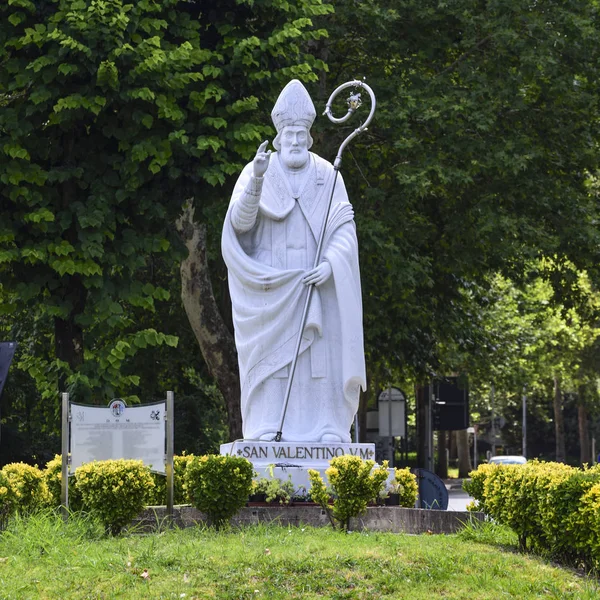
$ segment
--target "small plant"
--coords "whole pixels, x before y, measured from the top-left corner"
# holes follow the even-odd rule
[[[292,497],[292,501],[297,502],[312,502],[312,499],[310,495],[305,486],[299,486],[294,492]]]
[[[398,494],[399,499],[398,506],[410,508],[414,507],[418,493],[418,486],[416,477],[407,466],[407,468],[401,469],[396,468],[395,473],[394,480],[391,487],[391,493]]]
[[[350,518],[357,517],[364,513],[369,502],[374,502],[379,496],[388,477],[387,460],[380,466],[375,467],[374,461],[370,460],[364,461],[356,456],[347,455],[331,459],[330,467],[325,471],[335,498],[332,508],[329,504],[330,494],[318,471],[308,470],[311,486],[310,495],[327,513],[334,529],[338,522],[341,529],[348,530]]]
[[[4,466],[2,471],[9,482],[14,494],[14,505],[13,509],[22,514],[27,514],[32,513],[46,506],[49,500],[49,494],[43,473],[37,466],[33,466],[23,463],[11,463]]]
[[[209,455],[193,458],[188,464],[184,478],[193,506],[206,513],[209,523],[219,528],[224,524],[245,505],[252,490],[252,478],[254,474],[252,464],[244,458],[233,456]]]
[[[118,534],[144,507],[146,494],[154,485],[149,468],[145,466],[141,460],[118,460],[95,461],[85,464],[77,468],[75,473],[77,489],[81,494],[84,505],[96,514],[102,522],[108,532],[114,535]]]
[[[288,505],[290,502],[295,491],[295,487],[291,479],[291,475],[289,475],[288,480],[284,481],[279,478],[271,477],[262,477],[253,482],[252,494],[259,495],[264,494],[266,503],[278,502],[281,505]]]

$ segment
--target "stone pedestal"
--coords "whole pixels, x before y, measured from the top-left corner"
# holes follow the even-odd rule
[[[259,477],[274,477],[284,480],[291,479],[297,489],[302,488],[309,490],[308,469],[314,469],[319,471],[326,482],[325,470],[330,466],[329,461],[333,458],[345,455],[359,456],[362,460],[375,460],[375,444],[304,442],[271,442],[239,440],[234,442],[221,445],[220,450],[221,455],[234,455],[248,459],[253,465]]]

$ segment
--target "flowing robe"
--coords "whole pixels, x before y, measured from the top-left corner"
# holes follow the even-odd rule
[[[233,225],[236,208],[251,184],[253,164],[246,165],[236,184],[223,228],[222,251],[228,270],[241,382],[241,404],[244,440],[273,435],[278,431],[290,366],[292,362],[308,287],[302,283],[303,275],[313,267],[318,241],[334,179],[334,169],[330,163],[311,153],[304,188],[295,199],[276,153],[272,155],[264,180],[256,221],[249,231],[238,233]],[[358,407],[360,388],[366,388],[362,322],[362,306],[356,233],[352,210],[341,175],[338,173],[321,256],[331,266],[332,276],[313,291],[308,317],[303,332],[299,356],[282,433],[282,441],[319,441],[325,435],[337,436],[343,442],[350,442],[349,430]]]

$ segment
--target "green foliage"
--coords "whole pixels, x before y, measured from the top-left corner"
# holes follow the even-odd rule
[[[252,464],[244,458],[233,456],[208,455],[200,457],[195,457],[189,462],[185,472],[184,479],[193,506],[206,514],[210,524],[220,528],[245,505],[252,490],[252,483],[253,471]]]
[[[472,507],[473,510],[480,510],[484,512],[488,512],[485,505],[484,486],[486,480],[497,467],[497,465],[491,464],[482,464],[475,470],[469,473],[469,479],[465,479],[463,482],[463,488],[467,493],[469,495],[475,499],[475,506]]]
[[[97,515],[104,525],[107,531],[116,535],[144,508],[147,493],[155,486],[148,468],[140,460],[116,460],[96,461],[79,466],[75,471],[76,487],[81,496],[84,506]]]
[[[174,470],[174,505],[190,503],[190,499],[185,482],[185,472],[188,464],[195,458],[193,454],[184,454],[173,456]],[[166,476],[155,473],[151,473],[155,485],[146,498],[147,505],[166,505]]]
[[[419,374],[451,368],[454,348],[493,363],[494,344],[484,337],[477,312],[462,293],[481,285],[480,302],[485,306],[490,274],[499,271],[521,282],[525,264],[539,256],[571,259],[578,270],[587,269],[598,279],[598,188],[590,185],[590,174],[596,172],[599,129],[600,32],[595,26],[597,5],[583,0],[564,3],[498,2],[415,0],[360,2],[341,0],[335,3],[336,14],[329,24],[328,65],[335,78],[327,88],[357,76],[357,68],[377,93],[377,112],[368,133],[352,142],[351,155],[345,156],[343,174],[355,209],[361,249],[367,355],[369,370],[392,368]],[[345,132],[328,133],[322,139],[332,157]],[[546,274],[556,288],[568,294],[568,287]]]
[[[287,481],[272,476],[268,477],[261,477],[253,481],[251,495],[264,495],[266,503],[271,503],[275,502],[281,505],[287,505],[291,502],[295,489],[290,474]]]
[[[380,466],[375,467],[375,462],[371,460],[363,461],[360,457],[348,455],[333,458],[330,462],[330,466],[325,472],[335,499],[332,508],[328,505],[330,494],[318,471],[309,470],[309,477],[311,484],[310,495],[328,514],[333,526],[335,521],[339,523],[341,529],[348,530],[350,518],[357,517],[365,512],[369,502],[375,502],[382,492],[388,476],[387,460]]]
[[[573,524],[574,527],[585,528],[587,546],[584,550],[589,554],[592,565],[596,572],[600,572],[600,483],[596,483],[585,492],[581,499],[578,513],[574,515]]]
[[[25,515],[36,512],[44,507],[48,504],[49,494],[43,473],[39,468],[23,463],[11,463],[3,467],[2,472],[12,489],[14,502],[13,507],[17,512]]]
[[[471,474],[474,485],[464,487],[473,493],[480,507],[499,523],[511,527],[518,537],[520,547],[524,550],[528,548],[541,553],[548,553],[573,563],[582,561],[591,568],[598,569],[598,521],[597,516],[600,512],[598,489],[600,482],[600,467],[589,469],[578,469],[559,463],[541,463],[534,461],[523,465],[484,465]]]
[[[521,400],[522,392],[525,385],[531,415],[548,422],[547,400],[553,393],[554,377],[560,382],[563,393],[578,396],[577,402],[593,410],[598,404],[599,395],[596,383],[599,328],[597,318],[600,308],[600,297],[588,274],[577,270],[571,263],[545,259],[530,262],[519,277],[527,281],[526,287],[499,275],[490,278],[489,288],[474,286],[464,292],[465,301],[469,303],[481,330],[480,343],[485,352],[477,356],[463,354],[450,342],[444,347],[457,363],[469,368],[472,398],[476,399],[474,410],[483,414],[489,409],[490,382],[494,382],[496,414],[508,415]],[[521,427],[512,420],[503,434],[507,445],[516,446],[520,443]],[[530,439],[530,450],[536,454],[535,439]]]
[[[1,529],[7,516],[15,509],[16,496],[14,491],[11,482],[7,476],[0,469],[0,529]]]
[[[47,462],[44,472],[44,477],[49,494],[49,505],[52,507],[57,507],[61,505],[62,482],[62,455],[56,455],[53,459]],[[68,502],[70,511],[79,511],[83,509],[81,493],[77,487],[75,477],[71,476],[69,483]]]
[[[318,470],[310,469],[308,471],[310,486],[310,497],[323,508],[328,507],[331,496]]]
[[[600,483],[600,467],[597,466],[591,469],[574,469],[569,472],[563,471],[559,476],[555,476],[548,482],[546,489],[539,502],[542,529],[546,544],[550,546],[555,554],[572,559],[583,556],[591,568],[590,558],[595,556],[592,552],[592,546],[590,542],[590,534],[593,529],[593,522],[588,523],[580,513],[583,498],[592,487]],[[600,504],[595,508],[600,512]]]
[[[528,541],[539,546],[545,545],[546,539],[541,526],[540,512],[541,508],[540,501],[550,481],[557,477],[568,476],[573,468],[559,463],[543,463],[539,466],[535,463],[530,463],[519,470],[518,465],[507,465],[491,471],[484,484],[484,493],[487,512],[499,521],[512,527],[519,536],[520,546],[525,549]]]
[[[414,508],[418,493],[418,488],[417,479],[408,467],[403,469],[395,468],[394,480],[391,487],[391,492],[399,495],[399,506],[410,508]]]
[[[58,391],[70,391],[73,400],[99,403],[116,396],[135,402],[141,397],[141,378],[154,379],[155,348],[162,348],[161,359],[177,344],[179,294],[172,281],[184,251],[172,225],[185,199],[195,200],[198,218],[214,226],[222,219],[231,180],[262,139],[273,132],[263,116],[277,89],[292,76],[315,82],[325,64],[305,49],[327,34],[316,22],[333,9],[319,0],[212,0],[202,3],[173,0],[143,2],[59,0],[51,2],[0,2],[0,155],[0,204],[4,217],[0,233],[0,270],[3,285],[0,308],[10,329],[29,342],[15,366],[30,375],[43,401],[55,405]],[[159,281],[158,272],[167,271],[169,276]]]

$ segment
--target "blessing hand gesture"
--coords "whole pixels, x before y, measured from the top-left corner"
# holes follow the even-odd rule
[[[259,147],[253,162],[253,169],[255,177],[263,177],[268,167],[270,159],[271,150],[265,151],[269,142],[265,140]]]

